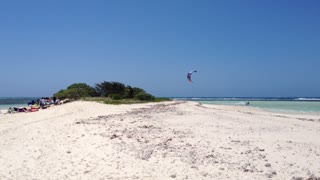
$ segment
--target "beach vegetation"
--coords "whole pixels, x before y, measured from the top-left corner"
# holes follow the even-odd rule
[[[146,100],[153,100],[154,98],[155,97],[150,94],[149,94],[144,90],[140,88],[136,87],[126,86],[122,83],[118,82],[108,82],[104,81],[95,85],[95,89],[97,93],[98,96],[103,97],[108,97],[115,100],[127,99],[131,99]]]
[[[114,100],[120,100],[124,98],[119,94],[111,94],[107,97],[109,97]]]
[[[127,99],[132,99],[134,96],[134,89],[130,86],[126,86],[124,98]]]
[[[139,93],[135,95],[135,99],[137,99],[143,101],[151,101],[155,100],[155,97],[152,95],[148,93],[144,92],[139,92]]]
[[[61,90],[58,92],[54,94],[54,96],[60,99],[64,99],[68,98],[73,99],[79,99],[85,97],[92,97],[97,96],[97,91],[96,93],[95,89],[84,83],[75,83],[71,85],[66,89],[65,90]]]
[[[87,101],[92,101],[107,104],[111,104],[115,105],[124,104],[136,104],[140,103],[155,102],[171,101],[171,99],[167,98],[159,98],[155,97],[154,100],[148,100],[130,99],[122,99],[118,100],[112,99],[108,97],[86,97],[81,99]]]
[[[99,83],[92,87],[84,83],[75,83],[67,87],[67,89],[63,89],[53,95],[59,99],[72,99],[76,100],[80,99],[88,101],[92,101],[101,102],[107,104],[129,104],[149,102],[158,102],[171,100],[168,98],[158,98],[146,92],[143,88],[127,86],[125,84],[118,82],[109,82],[105,81],[100,83]]]
[[[104,81],[104,82],[99,83],[95,85],[95,89],[98,94],[98,96],[104,97],[108,97],[112,95],[119,95],[116,97],[120,97],[123,98],[125,94],[126,90],[126,86],[122,83],[118,82],[108,82]]]

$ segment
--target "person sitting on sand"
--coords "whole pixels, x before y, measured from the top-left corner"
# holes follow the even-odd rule
[[[14,107],[13,110],[17,112],[28,112],[27,108],[25,107],[19,107],[21,108]],[[9,109],[10,109],[10,108],[9,107]]]

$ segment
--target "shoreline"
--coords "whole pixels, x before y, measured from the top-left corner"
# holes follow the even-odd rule
[[[320,142],[316,139],[320,138],[320,115],[303,115],[275,113],[257,110],[249,107],[235,107],[216,105],[210,105],[193,102],[177,101],[155,103],[124,105],[108,105],[92,102],[77,101],[53,107],[33,113],[0,114],[0,142],[3,146],[0,150],[0,179],[61,179],[70,178],[74,179],[85,178],[99,179],[103,178],[112,179],[187,179],[267,179],[272,178],[276,179],[307,178],[313,176],[320,177],[320,164],[317,160],[320,156]]]
[[[319,116],[320,118],[320,112],[311,111],[313,112],[306,111],[288,110],[276,110],[265,108],[250,106],[244,106],[232,105],[228,105],[212,104],[200,103],[201,105],[215,107],[215,108],[219,108],[220,107],[224,109],[237,110],[248,111],[264,113],[277,114],[275,115],[282,116],[290,115],[297,116],[303,116],[310,117]]]
[[[320,116],[320,112],[316,111],[312,111],[296,110],[291,110],[277,109],[265,108],[252,106],[236,105],[215,104],[205,103],[204,103],[196,101],[175,100],[172,101],[183,102],[185,102],[198,103],[202,105],[208,105],[214,107],[221,107],[229,109],[229,108],[233,108],[237,109],[237,108],[241,109],[245,109],[248,108],[248,110],[265,112],[266,113],[270,113],[286,115],[300,115],[305,116],[303,115],[309,116],[307,115],[314,116]],[[4,109],[0,109],[0,114],[8,114],[8,108],[11,107],[24,107],[29,108],[29,106],[21,104],[18,104],[18,106],[8,106],[8,107]]]
[[[243,101],[233,101],[233,103],[229,104],[224,104],[229,101],[218,101],[221,103],[217,103],[213,101],[212,102],[212,103],[208,102],[204,102],[203,104],[230,106],[248,107],[263,111],[275,113],[294,114],[302,114],[309,115],[307,114],[316,115],[320,115],[320,102],[318,101],[246,101],[251,103],[249,104],[251,105],[236,104],[239,103],[246,103]],[[289,103],[291,104],[287,104],[282,107],[277,106],[278,103]],[[259,103],[263,102],[264,103],[273,103],[273,105],[272,106],[264,104],[256,104],[257,102]],[[310,107],[310,103],[317,106],[314,107]],[[202,103],[201,101],[194,101],[197,102]],[[306,110],[306,107],[304,106],[309,106]],[[298,108],[297,104],[300,104]],[[289,107],[284,107],[287,105]]]

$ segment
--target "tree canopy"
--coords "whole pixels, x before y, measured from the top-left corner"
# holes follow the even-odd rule
[[[75,83],[71,85],[66,89],[65,90],[61,90],[55,94],[53,95],[56,97],[61,99],[68,98],[75,99],[79,99],[85,97],[93,97],[97,95],[95,89],[84,83]]]
[[[120,96],[124,96],[126,88],[127,87],[123,84],[118,82],[108,82],[104,81],[104,82],[96,84],[95,88],[98,95],[103,97],[107,97],[113,94],[116,94]]]
[[[67,89],[60,90],[60,91],[54,94],[54,96],[60,99],[70,98],[73,99],[78,99],[88,97],[108,97],[115,100],[124,99],[136,99],[144,101],[147,100],[154,100],[155,98],[153,95],[149,94],[144,90],[140,88],[136,87],[126,86],[125,84],[118,82],[111,82],[103,81],[105,82],[97,83],[94,88],[84,83],[75,83],[67,87]]]

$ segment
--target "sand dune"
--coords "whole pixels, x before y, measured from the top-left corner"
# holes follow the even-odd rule
[[[320,115],[302,115],[270,113],[247,107],[238,107],[207,105],[192,102],[174,101],[170,102],[129,105],[107,105],[91,102],[83,102],[79,101],[58,106],[32,113],[0,114],[0,179],[271,179],[302,179],[320,177]]]

